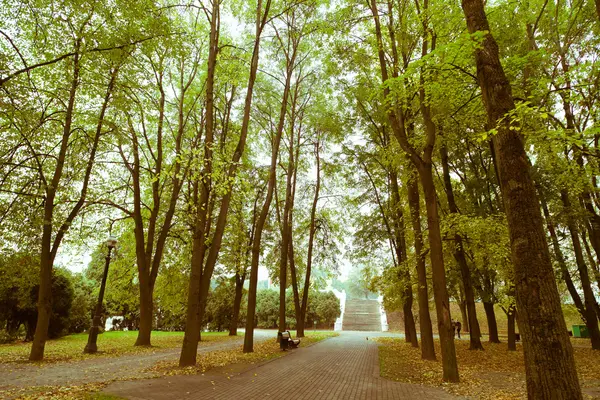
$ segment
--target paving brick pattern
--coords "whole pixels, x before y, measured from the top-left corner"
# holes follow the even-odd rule
[[[293,350],[291,354],[230,377],[223,374],[207,374],[203,376],[186,376],[170,377],[141,381],[119,382],[110,385],[105,392],[135,400],[140,399],[311,399],[319,400],[338,399],[420,399],[443,400],[456,398],[439,389],[390,381],[379,377],[378,356],[377,344],[371,340],[367,340],[365,333],[351,332],[342,332],[339,337],[333,338],[309,347]]]

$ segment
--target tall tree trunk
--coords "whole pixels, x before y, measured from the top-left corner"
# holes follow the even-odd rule
[[[496,318],[495,312],[494,303],[490,301],[484,301],[483,303],[487,321],[488,328],[489,342],[492,343],[500,343]]]
[[[203,215],[198,220],[203,229],[197,229],[198,234],[194,236],[194,247],[199,247],[197,254],[197,260],[200,264],[196,274],[200,281],[192,287],[192,278],[190,283],[189,303],[193,302],[196,309],[191,312],[188,308],[188,318],[191,317],[190,338],[187,342],[184,336],[184,346],[180,360],[180,366],[195,364],[199,331],[205,311],[206,304],[210,287],[210,282],[218,257],[225,227],[232,194],[232,185],[237,173],[237,167],[244,151],[247,137],[254,83],[256,79],[261,33],[266,24],[271,2],[268,0],[262,13],[262,1],[258,1],[256,16],[256,32],[252,57],[240,137],[227,173],[228,182],[227,191],[222,199],[214,233],[212,237],[211,245],[204,268],[202,269],[203,260],[206,247],[204,243],[209,231],[208,225],[211,219],[206,219],[204,191],[210,181],[206,174],[203,174],[204,178],[201,200]],[[212,71],[213,75],[209,73],[207,77],[207,114],[209,113],[209,99],[212,100],[213,86],[208,84],[209,81],[214,81],[214,67],[216,59],[211,62],[211,56],[216,56],[219,47],[212,47],[218,44],[219,23],[220,19],[219,2],[214,0],[211,24],[211,37],[209,53],[209,72]],[[209,139],[209,125],[207,116],[207,138],[205,142],[205,148],[207,142],[212,143],[212,132]],[[192,267],[194,266],[194,251],[192,257]],[[188,334],[188,328],[186,324],[186,337]],[[210,102],[211,114],[213,106]],[[213,203],[215,196],[211,196]],[[195,272],[193,267],[191,276]]]
[[[256,298],[258,278],[258,272],[259,260],[261,252],[261,244],[262,234],[269,211],[272,200],[275,185],[277,161],[287,105],[287,101],[289,94],[289,84],[290,74],[285,86],[283,96],[279,124],[272,145],[272,156],[266,197],[264,202],[257,222],[254,240],[252,247],[252,257],[250,273],[250,280],[248,296],[248,303],[243,351],[245,353],[253,352],[253,335],[255,322],[256,302]]]
[[[140,317],[139,330],[135,345],[138,346],[150,346],[151,334],[153,323],[153,290],[147,282],[140,280],[139,290],[140,288]]]
[[[407,154],[416,168],[425,166],[421,159],[408,141],[403,112],[396,113],[391,107],[388,111],[388,121],[396,137],[402,148]],[[384,83],[384,94],[386,98],[390,95],[390,91],[386,84],[388,80],[388,74],[379,14],[376,1],[372,0],[370,5],[375,25],[375,32],[377,41],[378,57],[380,65],[382,82]],[[428,317],[428,299],[422,297],[422,291],[426,286],[426,274],[424,260],[420,256],[422,252],[422,241],[418,250],[415,246],[418,257],[421,258],[422,265],[418,267],[420,291],[419,302],[420,318],[423,310]],[[436,206],[435,191],[431,174],[431,169],[429,169],[430,182],[427,182],[427,172],[419,170],[419,176],[425,175],[425,179],[422,179],[428,210],[428,218]],[[433,342],[431,334],[431,344],[428,330],[431,326],[431,321],[425,321],[425,324],[421,323],[422,335],[422,358],[435,359],[435,353],[433,349]],[[450,344],[447,339],[450,332],[450,319],[448,314],[448,318],[438,318],[440,324],[447,325],[447,329],[443,328],[440,334],[444,336],[442,340],[444,348],[442,352],[443,358],[455,354],[453,340]],[[450,360],[443,364],[444,368],[444,380],[458,380],[457,370],[447,363],[455,364],[455,356],[454,361]],[[444,315],[443,302],[439,296],[446,288],[440,288],[438,276],[438,281],[434,283],[434,295],[440,302],[440,312]],[[426,153],[429,157],[433,148],[431,142],[432,138],[428,137]],[[438,258],[439,252],[432,258],[436,260],[434,275],[439,272],[440,263]],[[414,182],[416,190],[412,194],[417,196],[416,206],[418,203],[418,185]],[[420,233],[420,215],[418,220],[413,216],[413,226],[418,221]],[[430,236],[435,226],[429,225]],[[415,203],[409,199],[413,206],[411,212],[415,211]],[[434,225],[436,221],[432,213],[431,218]],[[430,184],[425,191],[425,183]],[[435,240],[435,231],[432,236]],[[434,203],[428,204],[433,199]],[[446,276],[441,276],[444,281]],[[447,349],[448,344],[452,349]],[[441,265],[443,269],[443,258]],[[439,224],[437,233],[439,234]],[[415,237],[420,236],[415,233]]]
[[[479,325],[476,312],[475,300],[471,272],[464,253],[463,244],[463,237],[457,233],[454,236],[455,245],[453,251],[454,257],[459,266],[463,283],[466,306],[468,314],[468,325],[470,329],[470,350],[483,350]],[[450,211],[453,215],[459,213],[455,200],[450,175],[448,161],[448,154],[446,146],[442,145],[440,151],[443,170],[443,178]]]
[[[430,250],[430,256],[432,268],[432,279],[437,318],[438,322],[438,331],[440,338],[442,355],[443,377],[444,381],[458,382],[459,380],[454,341],[454,333],[452,325],[446,281],[444,264],[442,243],[437,205],[437,196],[436,196],[431,164],[420,165],[419,172],[424,193],[427,211],[427,215]]]
[[[421,340],[421,358],[425,360],[435,360],[436,358],[433,337],[433,332],[429,306],[429,297],[426,266],[423,251],[423,243],[420,212],[420,198],[417,177],[414,175],[408,179],[407,186],[408,199],[414,238],[414,246],[416,258],[416,267],[418,279],[418,311]]]
[[[500,62],[497,44],[490,32],[482,0],[462,0],[462,6],[470,33],[485,32],[481,46],[475,50],[478,79],[490,126],[497,127],[497,133],[493,138],[501,189],[508,222],[516,287],[517,317],[523,340],[528,394],[529,399],[583,399],[575,366],[573,351],[567,332],[543,227],[543,222],[533,181],[531,177],[529,161],[521,138],[512,120],[505,116],[515,108],[510,86]]]
[[[435,126],[431,117],[429,106],[426,102],[423,83],[424,79],[421,73],[420,105],[425,127],[426,139],[421,156],[409,141],[407,135],[403,107],[389,107],[387,115],[388,121],[402,149],[410,158],[412,163],[418,171],[424,194],[427,213],[433,288],[439,331],[442,355],[443,379],[450,382],[459,382],[459,377],[449,305],[449,299],[447,290],[440,229],[436,195],[432,171],[432,154],[435,142]],[[384,85],[383,91],[386,98],[390,96],[390,89],[387,85],[388,79],[387,64],[376,0],[372,0],[370,5],[375,25],[375,30],[382,81]],[[427,54],[428,42],[427,17],[424,18],[423,54]],[[427,8],[426,2],[423,8]]]
[[[588,268],[585,262],[577,229],[576,221],[571,213],[571,204],[566,190],[561,190],[561,199],[567,213],[567,224],[570,234],[573,246],[577,266],[579,271],[581,288],[584,294],[585,311],[585,320],[591,340],[592,349],[596,350],[600,350],[600,330],[598,326],[597,305],[595,297],[590,283]]]
[[[298,132],[297,137],[297,141],[295,147],[296,151],[295,152],[292,185],[291,200],[292,202],[289,217],[289,223],[288,227],[289,233],[289,261],[293,295],[294,310],[296,321],[296,337],[304,337],[299,335],[298,322],[302,319],[301,312],[301,302],[298,285],[298,279],[295,261],[293,227],[293,212],[294,208],[297,183],[297,176],[300,154],[300,142],[302,129],[301,127],[296,130]],[[291,131],[293,134],[294,130],[293,126],[297,113],[295,109],[297,101],[299,84],[297,81],[295,90],[293,103],[294,111],[292,112],[291,123]],[[294,135],[291,135],[291,139],[294,140]],[[302,117],[300,117],[300,124],[301,126]],[[302,335],[304,334],[302,324]]]
[[[454,330],[452,324],[447,287],[443,254],[443,247],[439,222],[438,202],[433,175],[432,155],[436,138],[436,126],[432,117],[430,103],[426,100],[425,86],[426,80],[424,66],[420,72],[419,99],[420,110],[424,123],[426,140],[421,159],[413,154],[411,158],[418,171],[423,189],[427,213],[429,243],[430,247],[430,257],[432,269],[432,280],[442,355],[443,381],[459,382],[459,374],[454,341]],[[435,49],[435,35],[429,28],[428,0],[423,0],[424,15],[421,19],[423,24],[422,51],[422,57],[426,57],[429,50],[429,41],[431,37],[431,50]],[[403,136],[401,144],[406,148],[410,147],[406,140]]]
[[[52,274],[53,262],[50,258],[50,254],[49,234],[44,233],[42,239],[42,248],[40,268],[40,283],[38,295],[37,314],[37,321],[35,327],[35,332],[33,336],[33,341],[29,359],[31,361],[39,361],[43,359],[45,346],[50,319],[52,302],[51,284]],[[47,235],[49,240],[44,240]],[[46,230],[45,225],[43,230]]]
[[[301,302],[298,284],[297,272],[296,270],[293,237],[293,233],[292,220],[290,220],[289,229],[289,252],[288,256],[289,260],[291,281],[292,281],[292,286],[294,309],[294,313],[296,320],[296,336],[300,337],[298,333],[299,329],[298,327],[301,316]]]
[[[80,39],[74,56],[73,71],[68,103],[65,115],[65,121],[59,157],[53,176],[51,185],[47,185],[44,203],[44,221],[49,221],[43,225],[41,246],[40,271],[40,281],[37,308],[38,314],[34,337],[30,353],[29,360],[38,361],[43,359],[45,345],[50,318],[52,301],[51,284],[52,272],[54,259],[52,257],[52,241],[53,219],[57,186],[62,176],[68,144],[71,133],[71,127],[75,103],[75,97],[79,82],[79,74],[80,68],[78,51]]]
[[[582,236],[582,240],[587,257],[589,263],[592,268],[592,274],[594,275],[599,291],[600,289],[600,270],[597,263],[592,254],[588,243],[587,236],[583,228],[581,232]],[[599,316],[600,319],[600,313]]]
[[[544,194],[538,186],[539,194],[543,212],[550,235],[553,248],[558,265],[561,272],[561,276],[567,287],[567,288],[576,307],[581,316],[585,319],[586,311],[584,305],[572,279],[559,243],[554,224],[551,218]]]
[[[190,278],[188,293],[188,307],[186,317],[186,327],[179,362],[180,367],[195,365],[203,315],[201,289],[207,279],[210,281],[210,276],[204,276],[203,269],[206,247],[206,240],[209,233],[208,224],[210,219],[209,210],[209,200],[215,196],[211,195],[212,187],[212,164],[214,129],[214,88],[217,57],[219,45],[220,9],[220,0],[214,0],[210,17],[209,53],[207,62],[205,135],[203,165],[200,183],[201,189],[200,199],[197,209],[196,224],[193,236],[192,254]]]
[[[142,264],[138,258],[138,268],[140,288],[140,324],[138,336],[135,343],[136,346],[151,346],[151,332],[154,320],[153,295],[155,283],[162,260],[167,239],[169,235],[179,196],[188,169],[186,168],[182,176],[182,166],[180,157],[186,122],[184,106],[187,92],[193,82],[197,72],[197,63],[195,63],[192,71],[186,82],[184,78],[184,58],[180,62],[180,78],[177,132],[175,136],[175,158],[171,181],[170,196],[166,211],[158,232],[156,231],[161,210],[161,194],[164,184],[159,180],[162,174],[163,152],[163,130],[166,98],[163,83],[163,75],[164,71],[161,60],[160,70],[156,72],[160,92],[155,165],[154,174],[157,178],[152,184],[153,206],[148,224],[146,248]],[[143,221],[141,206],[137,207],[134,214],[134,219]],[[143,222],[140,235],[136,235],[136,242],[141,239],[141,249],[144,245]],[[137,172],[137,181],[134,190],[141,192],[138,165]],[[137,196],[137,201],[142,202],[139,192]],[[129,129],[134,132],[132,124]],[[139,156],[135,157],[139,164]],[[138,145],[134,140],[134,146]]]
[[[316,172],[317,174],[315,188],[310,217],[310,224],[308,248],[306,271],[302,298],[300,318],[297,322],[300,324],[297,328],[297,334],[300,338],[304,336],[304,331],[309,295],[310,282],[312,266],[314,243],[317,228],[316,221],[316,214],[321,184],[321,173],[320,150],[320,142],[318,139],[315,145]]]
[[[389,173],[390,179],[390,186],[393,204],[393,210],[392,214],[394,222],[395,245],[398,264],[400,271],[400,279],[404,282],[405,286],[403,297],[403,309],[405,328],[405,337],[406,341],[411,343],[413,347],[418,347],[418,341],[414,317],[412,309],[413,305],[413,295],[412,282],[407,263],[407,251],[405,237],[405,229],[404,216],[400,199],[398,179],[397,175],[394,170]]]
[[[281,235],[282,233],[281,249],[279,269],[280,288],[279,317],[279,332],[284,332],[286,329],[286,299],[287,277],[287,266],[289,261],[291,269],[292,286],[294,298],[294,305],[297,319],[300,311],[295,262],[293,258],[293,244],[291,241],[293,228],[292,223],[292,217],[296,183],[295,176],[297,170],[295,156],[294,141],[295,143],[294,127],[296,116],[296,109],[299,92],[299,79],[294,87],[291,104],[290,129],[290,134],[287,175],[286,178],[286,190]]]
[[[158,103],[158,116],[156,142],[156,155],[153,173],[157,178],[152,181],[152,206],[147,226],[147,240],[145,235],[143,209],[142,189],[140,181],[142,168],[140,164],[139,149],[139,144],[132,121],[128,120],[129,128],[132,138],[132,144],[134,156],[134,165],[131,169],[135,204],[133,216],[135,226],[134,230],[136,245],[136,259],[138,270],[140,309],[140,319],[138,335],[134,346],[150,346],[151,334],[153,322],[153,283],[150,278],[150,272],[157,221],[161,207],[160,178],[162,172],[163,152],[163,128],[165,113],[165,105],[166,97],[163,88],[163,78],[164,68],[156,71],[157,85],[160,92],[160,97]]]
[[[272,144],[272,151],[267,192],[256,227],[254,241],[252,247],[252,258],[250,274],[250,282],[248,296],[248,304],[243,352],[246,353],[253,352],[253,340],[256,306],[256,297],[258,278],[258,269],[261,250],[261,244],[262,234],[269,211],[272,199],[276,181],[276,170],[280,144],[284,128],[290,91],[292,74],[294,69],[297,52],[297,48],[295,46],[292,54],[287,61],[286,70],[286,76],[278,124],[276,130]]]
[[[283,220],[282,237],[280,249],[279,278],[280,291],[279,296],[279,317],[278,328],[279,332],[284,332],[286,329],[286,299],[287,277],[287,265],[289,260],[290,240],[290,236],[291,232],[290,227],[290,218],[292,198],[291,193],[291,185],[293,170],[293,156],[290,156],[289,162],[290,164],[288,171],[286,182],[286,195],[284,207]],[[293,154],[293,145],[290,143],[290,154]]]
[[[467,312],[466,301],[464,298],[464,289],[459,285],[460,294],[459,305],[460,310],[461,314],[462,324],[463,328],[463,332],[469,332],[468,317]]]
[[[413,304],[412,289],[410,294],[405,293],[404,296],[406,299],[403,304],[404,323],[405,331],[405,339],[407,343],[411,343],[412,347],[418,348],[418,339],[416,331],[416,327],[413,313],[412,308]]]
[[[235,292],[233,312],[229,330],[229,336],[236,336],[237,332],[239,317],[243,293],[243,287],[245,279],[245,275],[241,275],[236,271],[235,280]]]
[[[37,308],[38,312],[36,326],[29,358],[32,361],[38,361],[43,359],[51,313],[52,299],[51,287],[53,264],[58,250],[66,233],[84,205],[99,143],[102,132],[106,111],[108,107],[119,69],[119,66],[113,68],[96,127],[96,131],[92,143],[90,152],[88,156],[79,198],[66,217],[52,240],[54,217],[55,199],[62,176],[72,131],[71,127],[74,113],[76,92],[79,84],[80,62],[79,50],[81,43],[81,39],[77,39],[73,65],[73,76],[70,89],[59,153],[51,182],[45,186],[46,193],[44,201],[44,222],[42,232],[40,267],[40,282]],[[40,168],[40,177],[43,182],[47,182],[42,169]]]

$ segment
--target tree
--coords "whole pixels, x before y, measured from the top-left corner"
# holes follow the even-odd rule
[[[206,92],[206,133],[204,141],[204,151],[201,192],[194,234],[194,244],[192,250],[192,269],[188,297],[188,307],[186,327],[186,333],[179,362],[180,366],[195,365],[197,345],[200,333],[199,328],[203,315],[212,275],[217,260],[226,223],[229,206],[232,194],[231,187],[236,176],[238,164],[245,149],[249,123],[254,85],[258,68],[258,61],[262,31],[267,23],[272,0],[267,0],[263,10],[263,2],[259,0],[256,7],[256,16],[255,23],[256,29],[242,125],[239,139],[227,172],[226,192],[222,200],[210,247],[205,262],[206,241],[209,236],[207,221],[211,218],[208,214],[209,200],[212,190],[211,186],[213,131],[213,97],[215,66],[217,60],[220,19],[220,13],[218,0],[213,2],[210,20],[211,29],[210,34]],[[259,232],[260,218],[255,232]]]
[[[298,46],[301,35],[293,36],[293,32],[288,32],[286,51],[284,49],[285,65],[285,80],[278,121],[275,129],[273,133],[271,152],[271,161],[266,194],[256,226],[255,235],[253,239],[252,250],[252,260],[250,272],[250,282],[248,300],[247,318],[243,352],[253,352],[253,336],[255,309],[257,304],[256,295],[258,279],[258,267],[261,250],[261,243],[264,226],[267,219],[275,188],[276,178],[276,170],[279,153],[279,148],[285,124],[287,110],[292,81],[293,74],[296,67],[296,60],[298,53]],[[287,15],[293,11],[293,7],[292,10],[287,9]],[[279,326],[280,331],[284,328]]]
[[[432,153],[434,148],[436,136],[436,127],[432,117],[430,105],[427,103],[424,86],[425,82],[424,71],[421,71],[419,88],[420,109],[423,119],[426,139],[421,154],[409,141],[403,111],[396,112],[397,105],[388,109],[388,119],[395,136],[404,152],[408,155],[419,175],[423,189],[428,219],[430,253],[433,275],[433,285],[438,321],[438,329],[442,346],[443,379],[447,381],[458,382],[459,378],[451,322],[442,248],[442,241],[440,232],[437,199],[432,170]],[[372,1],[370,6],[375,26],[377,45],[377,50],[381,72],[381,81],[386,85],[389,78],[378,9],[376,1]],[[429,48],[428,38],[431,34],[427,16],[422,18],[423,24],[422,57],[428,56]],[[392,53],[397,57],[396,41],[392,36],[391,41]],[[384,85],[383,95],[387,98],[391,95],[389,87]],[[397,68],[393,67],[392,78],[398,78]],[[423,3],[424,13],[427,13],[427,0]],[[394,66],[398,66],[398,60],[394,60]],[[435,42],[432,42],[432,51],[435,47]]]
[[[470,34],[483,33],[481,47],[475,51],[478,77],[490,125],[498,131],[493,137],[493,141],[499,177],[510,233],[519,324],[524,344],[528,397],[533,398],[582,398],[575,367],[573,352],[566,330],[557,289],[553,277],[552,267],[543,227],[538,198],[529,172],[530,166],[516,122],[509,115],[515,108],[510,86],[499,59],[497,44],[490,32],[482,0],[463,0],[462,5]],[[532,289],[536,295],[531,295]]]
[[[114,204],[134,221],[134,236],[136,244],[136,262],[138,271],[140,304],[140,327],[135,346],[150,346],[154,314],[154,288],[172,224],[182,186],[188,171],[187,165],[183,165],[183,144],[190,125],[190,116],[200,95],[194,93],[193,86],[198,70],[198,63],[201,52],[192,46],[180,49],[178,54],[172,55],[168,53],[169,48],[158,50],[153,46],[144,51],[139,57],[141,66],[133,78],[143,81],[141,77],[148,70],[153,71],[154,83],[142,89],[146,98],[142,98],[137,92],[127,94],[127,108],[123,110],[123,125],[127,127],[118,145],[118,150],[125,168],[131,177],[132,185],[126,185],[123,198],[127,199],[133,196],[133,209],[125,205]],[[174,68],[178,76],[177,89],[176,122],[171,123],[166,106],[167,99],[168,77],[171,73]],[[176,125],[172,141],[165,133],[165,125]],[[188,68],[183,58],[194,54],[194,60]],[[156,104],[156,118],[150,110],[149,104]],[[147,186],[151,187],[149,196],[144,193]],[[147,206],[150,210],[149,214],[145,211]],[[155,132],[151,132],[151,127],[155,127]]]

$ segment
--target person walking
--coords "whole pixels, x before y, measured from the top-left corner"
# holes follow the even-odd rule
[[[452,320],[451,325],[452,325],[453,333],[453,337],[456,337],[456,321],[454,320]]]

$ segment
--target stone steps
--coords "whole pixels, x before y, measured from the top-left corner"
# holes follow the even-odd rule
[[[378,301],[374,300],[346,299],[342,326],[342,330],[349,331],[381,331],[381,321],[380,306]]]

